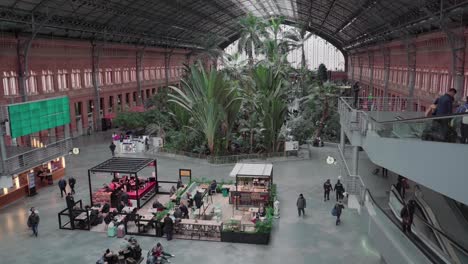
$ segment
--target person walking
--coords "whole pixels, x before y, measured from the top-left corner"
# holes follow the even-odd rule
[[[410,200],[402,209],[400,213],[400,215],[402,219],[402,231],[405,233],[407,233],[411,234],[411,226],[413,222],[414,217],[415,209],[416,204],[414,200]]]
[[[461,119],[460,129],[461,135],[461,143],[464,144],[468,144],[468,116],[463,116]],[[458,107],[456,113],[464,113],[468,114],[468,95],[464,104]]]
[[[68,184],[70,187],[72,194],[75,194],[75,192],[74,188],[76,183],[76,180],[73,176],[68,179]]]
[[[69,216],[71,228],[74,229],[74,221],[73,208],[75,204],[74,198],[71,192],[67,194],[66,198],[66,202]]]
[[[115,152],[116,146],[113,141],[112,143],[111,141],[111,145],[109,147],[111,151],[113,158],[115,156]]]
[[[164,223],[164,231],[166,235],[166,237],[168,241],[172,240],[173,230],[173,223],[174,225],[172,218],[171,220],[170,214],[167,214],[163,221]]]
[[[335,205],[334,209],[336,214],[336,225],[339,225],[341,222],[340,216],[341,218],[342,211],[344,208],[343,202],[340,199]]]
[[[31,207],[30,212],[30,214],[28,218],[28,223],[27,221],[28,227],[30,227],[32,229],[33,233],[37,238],[38,234],[38,226],[40,219],[38,214],[34,207]]]
[[[358,109],[358,100],[360,88],[359,86],[359,82],[355,82],[355,83],[352,88],[354,95],[354,103],[353,105],[355,109]]]
[[[329,197],[330,191],[334,190],[333,189],[333,187],[330,182],[330,179],[326,179],[328,180],[323,184],[324,194],[324,201],[330,200]]]
[[[298,211],[299,218],[301,216],[301,212],[304,217],[305,215],[305,210],[304,210],[306,207],[306,201],[304,197],[303,198],[303,194],[300,194],[298,198],[296,203]]]
[[[58,185],[60,189],[61,197],[62,199],[63,197],[64,192],[66,195],[66,188],[67,184],[66,180],[64,180],[63,178],[59,180]]]
[[[341,180],[337,180],[337,182],[334,187],[334,191],[336,192],[336,200],[337,202],[343,199],[344,195],[342,194],[346,191],[345,190],[341,182],[339,181]]]

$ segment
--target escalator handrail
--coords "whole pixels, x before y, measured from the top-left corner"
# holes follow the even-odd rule
[[[383,121],[378,121],[368,115],[375,122],[379,124],[384,124],[403,123],[415,122],[424,121],[437,120],[442,119],[446,119],[459,117],[468,116],[468,113],[462,112],[464,113],[458,113],[446,115],[434,116],[428,117],[424,117],[412,118],[395,120]]]
[[[413,240],[415,237],[410,236],[406,233],[402,233],[426,256],[426,257],[434,263],[439,263],[433,259],[436,257],[440,259],[440,257],[439,256],[435,256],[429,253],[425,245],[424,246],[420,244],[414,242]],[[366,192],[372,201],[375,206],[391,221],[398,229],[399,230],[401,230],[401,226],[399,226],[399,224],[393,220],[392,221],[392,216],[383,209],[376,201],[367,187],[365,191]]]
[[[466,249],[461,245],[438,228],[429,223],[424,219],[418,215],[415,215],[418,219],[428,227],[436,231],[447,239],[454,245],[466,255],[468,256],[468,250]],[[395,192],[396,188],[396,187],[393,183],[392,186],[395,187],[391,189],[392,193],[394,193],[395,197],[398,199],[401,204],[406,205],[407,203],[401,199],[400,194],[397,192]]]
[[[412,118],[402,119],[383,121],[379,121],[374,118],[367,113],[366,111],[355,109],[349,105],[349,103],[344,100],[342,96],[341,98],[342,102],[350,109],[352,109],[363,114],[367,117],[367,119],[375,123],[379,124],[383,124],[404,123],[412,122],[425,121],[432,120],[445,119],[459,117],[468,116],[468,113],[465,112],[461,113],[455,113],[447,115],[442,115],[427,117],[422,117]]]

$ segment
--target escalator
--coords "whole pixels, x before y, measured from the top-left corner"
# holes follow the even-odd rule
[[[358,146],[362,147],[371,161],[375,164],[408,178],[461,203],[468,204],[468,195],[466,195],[466,174],[465,161],[468,156],[468,144],[461,144],[460,125],[463,117],[467,117],[468,113],[464,113],[445,116],[440,116],[427,118],[421,117],[402,119],[401,115],[407,117],[401,113],[379,112],[387,118],[378,121],[375,112],[369,112],[354,109],[341,97],[339,106],[340,118],[340,123],[347,137],[353,146]]]
[[[442,231],[440,226],[434,213],[424,200],[416,196],[414,200],[416,201],[416,207],[413,224],[412,225],[412,234],[408,236],[419,249],[424,252],[433,263],[453,263],[457,264],[464,263],[468,263],[468,251],[464,248],[452,238]],[[392,213],[390,216],[393,221],[400,225],[402,220],[400,216],[400,213],[405,203],[398,192],[396,190],[395,186],[392,186],[388,203]]]

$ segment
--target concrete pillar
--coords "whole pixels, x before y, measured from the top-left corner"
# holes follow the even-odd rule
[[[340,146],[343,153],[344,155],[345,149],[345,144],[346,136],[343,126],[341,126],[340,133]]]
[[[374,62],[374,55],[373,51],[368,51],[368,63],[370,72],[369,81],[369,94],[373,94],[374,97],[375,95],[373,93],[373,84]]]
[[[408,95],[409,99],[408,103],[406,107],[411,107],[412,110],[412,100],[414,97],[415,82],[416,72],[416,46],[413,41],[409,40],[406,44],[407,57],[408,77]]]
[[[465,53],[466,41],[464,36],[464,32],[458,32],[458,30],[451,31],[447,29],[446,33],[451,50],[452,59],[451,64],[451,72],[455,90],[457,90],[456,99],[460,99],[463,96],[468,96],[463,94],[464,90],[464,75]]]
[[[390,49],[388,48],[384,48],[382,49],[384,64],[384,83],[383,98],[384,96],[383,104],[384,106],[383,111],[388,111],[388,92],[389,88],[390,62]]]
[[[137,94],[140,96],[137,96],[137,105],[142,105],[143,100],[142,100],[141,96],[142,86],[143,73],[142,64],[144,51],[143,49],[139,49],[136,53],[136,68],[137,88]]]
[[[358,55],[358,59],[359,75],[359,83],[362,83],[362,77],[363,65],[363,61],[361,57],[361,56]]]
[[[353,164],[352,171],[353,175],[358,175],[358,171],[359,155],[359,147],[357,146],[353,146]]]
[[[26,86],[27,81],[29,76],[28,63],[28,55],[30,47],[31,47],[32,39],[28,39],[18,38],[17,43],[17,54],[18,76],[18,86],[21,97],[22,102],[26,102],[28,99],[28,92]]]
[[[93,86],[95,91],[94,108],[94,116],[93,121],[94,119],[94,126],[96,131],[101,131],[102,129],[101,125],[100,112],[100,89],[98,79],[99,70],[99,66],[100,52],[102,47],[96,43],[94,41],[92,44],[92,78]]]

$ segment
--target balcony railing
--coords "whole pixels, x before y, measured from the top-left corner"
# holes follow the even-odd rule
[[[5,174],[13,174],[18,173],[37,166],[41,164],[62,156],[67,154],[72,148],[72,138],[67,138],[55,142],[45,146],[41,148],[36,148],[7,158],[4,163],[5,165]]]

